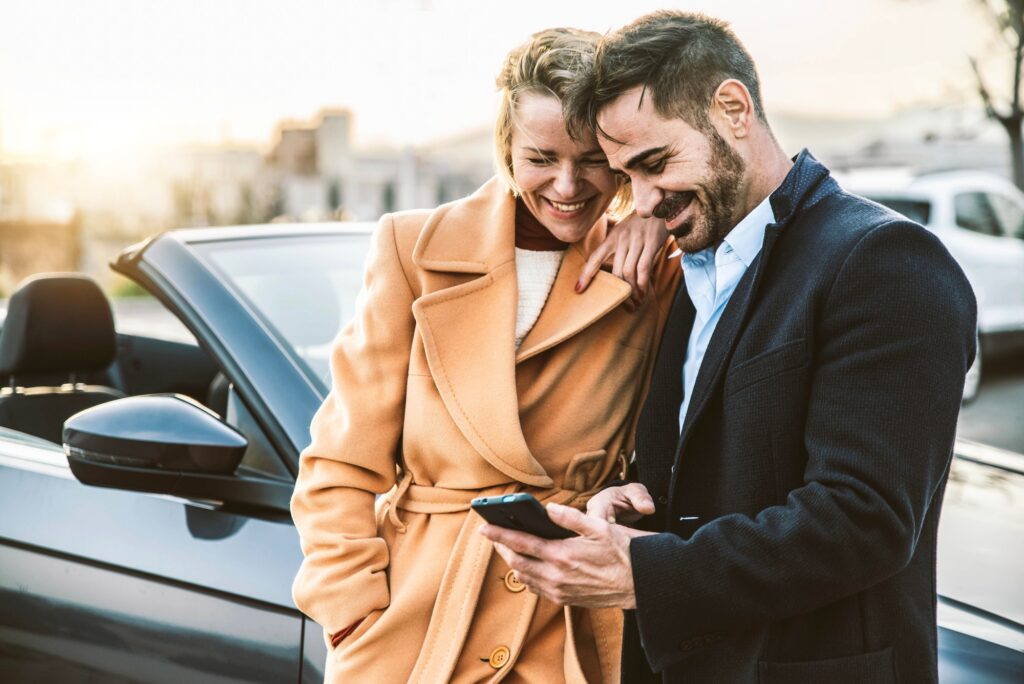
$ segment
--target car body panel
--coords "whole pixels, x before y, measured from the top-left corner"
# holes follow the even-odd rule
[[[0,657],[3,681],[66,681],[90,675],[129,680],[145,671],[147,681],[279,681],[298,678],[303,618],[294,607],[288,589],[302,557],[293,528],[286,516],[273,520],[226,513],[206,504],[157,495],[84,486],[72,476],[62,450],[55,445],[33,444],[0,435],[0,631],[5,650],[16,652],[16,658]]]

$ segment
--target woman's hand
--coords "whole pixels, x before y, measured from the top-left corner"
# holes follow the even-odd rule
[[[630,303],[634,308],[640,304],[648,292],[654,259],[668,237],[663,220],[655,218],[644,219],[632,213],[610,229],[604,241],[594,250],[585,266],[576,286],[577,293],[584,292],[599,270],[610,261],[612,274],[628,282],[632,289]]]
[[[587,515],[612,524],[619,523],[630,523],[635,522],[645,515],[652,515],[655,511],[655,505],[653,499],[644,485],[639,483],[631,483],[622,486],[610,487],[599,492],[590,499],[587,505]]]

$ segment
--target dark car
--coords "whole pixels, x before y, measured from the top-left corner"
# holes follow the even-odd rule
[[[111,266],[152,293],[193,334],[195,342],[171,342],[156,335],[115,333],[107,303],[90,279],[50,275],[29,280],[11,299],[0,340],[0,450],[0,681],[206,682],[321,681],[327,652],[321,628],[295,609],[289,590],[302,556],[289,515],[288,502],[311,418],[329,389],[330,342],[353,313],[372,227],[366,223],[180,230],[167,233],[124,251]],[[1024,642],[1020,609],[1005,610],[1002,589],[992,596],[964,591],[940,603],[940,657],[944,682],[1021,682]],[[1024,505],[1024,479],[1012,454],[1006,463],[974,444],[973,461],[957,459],[949,491],[995,491],[995,505],[1012,510],[1018,534]],[[962,516],[954,504],[946,520],[987,521],[973,499]],[[989,470],[1002,478],[1002,491],[984,478]],[[1000,540],[1001,548],[1019,543],[1019,536]],[[958,476],[964,467],[983,484]],[[944,548],[961,542],[943,537]],[[1007,591],[1019,597],[1015,581]],[[964,503],[963,493],[948,500]]]

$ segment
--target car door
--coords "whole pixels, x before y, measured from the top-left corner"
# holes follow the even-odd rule
[[[1003,225],[988,192],[971,190],[954,194],[953,201],[955,227],[937,232],[967,272],[979,301],[979,326],[983,333],[990,334],[1024,330],[1024,241],[1006,237]]]
[[[289,596],[290,581],[302,557],[288,515],[258,515],[219,510],[212,504],[159,495],[87,486],[73,478],[61,447],[5,430],[0,436],[0,682],[130,682],[293,682],[299,678],[303,620]]]

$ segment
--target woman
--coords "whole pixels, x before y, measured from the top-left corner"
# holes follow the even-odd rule
[[[292,589],[297,606],[324,627],[330,647],[327,680],[352,682],[618,681],[620,613],[562,608],[529,593],[477,530],[482,520],[468,509],[472,498],[516,491],[582,508],[593,491],[620,472],[632,447],[633,429],[678,268],[658,268],[654,290],[631,315],[622,305],[631,293],[627,283],[601,272],[582,295],[573,289],[589,253],[606,236],[608,207],[629,195],[611,172],[594,137],[574,142],[565,131],[559,101],[581,61],[592,55],[598,35],[560,28],[543,32],[510,54],[498,81],[503,100],[496,133],[499,174],[470,197],[431,211],[384,216],[376,233],[357,316],[337,339],[332,357],[333,390],[313,420],[311,445],[303,452],[291,508],[306,557]]]

